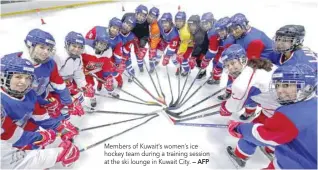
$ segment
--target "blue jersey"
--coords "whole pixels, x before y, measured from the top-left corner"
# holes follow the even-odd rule
[[[132,45],[136,46],[135,45],[137,44],[134,44],[135,42],[136,35],[135,37],[134,33],[130,32],[126,34],[125,35],[121,33],[120,35],[122,40],[123,46],[123,54],[127,56],[127,55],[130,56],[131,48]]]
[[[253,27],[245,33],[242,37],[236,40],[236,44],[239,44],[246,50],[248,59],[256,58],[260,58],[260,57],[264,58],[269,59],[271,54],[273,50],[272,45],[273,45],[273,41],[263,32]]]
[[[180,42],[179,41],[180,39],[178,31],[176,28],[177,27],[172,27],[170,31],[169,32],[165,32],[161,24],[161,22],[158,22],[159,24],[160,33],[163,41],[168,44],[168,47],[165,55],[170,56],[174,55],[175,54]]]

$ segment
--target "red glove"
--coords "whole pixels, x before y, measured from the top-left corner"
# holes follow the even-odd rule
[[[227,110],[225,106],[226,105],[226,101],[223,101],[220,108],[220,115],[223,116],[231,116],[232,113]]]
[[[230,120],[228,124],[228,130],[230,134],[234,137],[238,138],[242,138],[242,134],[238,133],[236,130],[237,127],[241,124],[243,123],[232,121],[234,120]]]
[[[204,57],[202,60],[201,64],[201,68],[204,69],[209,65],[210,61],[211,60],[207,59]]]
[[[87,97],[91,98],[94,97],[95,91],[95,90],[92,84],[86,84],[86,86],[84,87],[82,87],[83,93],[84,91],[84,96]]]
[[[61,138],[63,141],[68,140],[70,140],[75,136],[79,134],[78,129],[78,128],[73,125],[68,121],[67,120],[63,120],[60,125],[56,128],[57,132],[59,132],[61,134]]]
[[[58,146],[64,149],[59,153],[56,163],[57,162],[61,162],[64,167],[68,167],[69,166],[73,163],[78,160],[80,153],[79,149],[69,141],[62,141],[62,143]]]
[[[113,91],[114,89],[114,83],[113,76],[109,75],[108,77],[104,78],[105,82],[104,85],[107,91]]]
[[[156,49],[149,49],[149,59],[154,59],[152,58],[156,57],[157,51]]]
[[[192,70],[196,65],[197,63],[196,62],[196,58],[195,57],[191,57],[189,60],[189,65]]]
[[[145,54],[146,54],[148,49],[146,48],[139,48],[139,49],[136,54],[139,60],[143,60],[145,56]]]
[[[51,103],[49,103],[45,105],[42,106],[47,110],[47,111],[50,116],[54,118],[58,117],[61,113],[60,110],[61,112],[61,107],[59,106],[61,106],[57,99],[53,98],[55,97],[51,97],[47,100]]]
[[[54,130],[49,129],[49,130],[40,131],[39,133],[41,134],[42,138],[40,141],[37,141],[32,144],[36,145],[41,147],[39,148],[43,148],[48,145],[54,142],[56,138],[56,134]]]
[[[165,66],[168,64],[169,64],[170,57],[166,55],[165,55],[162,62],[162,65]]]
[[[71,104],[67,105],[68,109],[69,116],[70,115],[76,115],[81,116],[85,114],[85,113],[80,101],[79,102],[79,98],[76,98]]]
[[[76,85],[73,83],[73,81],[66,80],[65,83],[67,88],[69,89],[71,95],[72,94],[73,96],[73,94],[77,94],[78,92]]]
[[[185,54],[183,53],[179,54],[177,54],[176,60],[177,60],[179,64],[183,64],[182,63],[184,59],[183,55]]]
[[[120,74],[121,74],[125,71],[126,67],[126,64],[122,62],[121,63],[117,65],[116,71]]]

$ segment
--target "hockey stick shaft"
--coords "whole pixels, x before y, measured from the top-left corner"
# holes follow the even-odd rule
[[[146,68],[146,70],[149,76],[154,87],[159,98],[162,98],[161,95],[160,95],[158,90],[151,75],[148,68],[147,63],[146,64],[145,60],[143,60]]]
[[[154,68],[156,76],[158,82],[159,88],[161,92],[162,97],[163,95],[164,101],[166,104],[165,98],[165,94],[163,92],[159,78],[156,68],[157,67]]]
[[[139,118],[128,119],[123,121],[119,121],[115,122],[102,125],[92,127],[86,128],[80,130],[81,132],[85,131],[99,128],[104,127],[115,125],[123,123],[132,121],[145,118],[146,117],[150,115],[145,115],[147,116],[137,117]]]
[[[152,114],[155,114],[157,112],[162,111],[162,109],[158,110],[157,110],[150,113],[142,113],[128,112],[124,112],[112,111],[100,110],[96,110],[93,112],[97,112],[105,114],[116,114],[129,115],[133,115],[144,116]]]
[[[188,94],[190,90],[194,84],[196,80],[196,78],[200,73],[202,69],[200,68],[197,74],[189,87],[186,92],[184,96],[180,102],[181,104],[183,102],[185,98]]]
[[[200,119],[201,118],[210,116],[219,114],[219,111],[215,111],[215,112],[208,113],[201,115],[191,117],[179,120],[175,120],[175,122],[182,122],[191,120]]]
[[[80,152],[83,152],[84,151],[92,148],[99,145],[100,144],[104,143],[104,142],[109,140],[113,138],[121,135],[138,127],[145,124],[151,120],[158,116],[159,115],[154,115],[156,116],[153,116],[145,121],[137,125],[123,131],[107,138],[93,144],[88,146],[81,149]]]
[[[168,69],[168,67],[166,64],[166,69],[168,80],[169,85],[170,89],[171,96],[172,98],[172,102],[173,100],[173,95],[172,88],[171,84],[170,77]],[[171,103],[171,102],[170,101],[170,103]]]
[[[191,123],[186,123],[176,122],[175,125],[187,126],[202,127],[218,128],[228,128],[228,125],[224,124],[207,124]]]
[[[144,103],[130,100],[126,99],[111,97],[104,95],[95,93],[95,95],[103,97],[110,98],[117,100],[119,100],[132,103],[143,105],[150,106],[161,106],[161,105],[155,102],[150,102]]]

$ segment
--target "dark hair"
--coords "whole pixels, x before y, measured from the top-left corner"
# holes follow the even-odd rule
[[[263,69],[267,71],[271,71],[272,69],[273,64],[272,63],[270,60],[262,58],[257,58],[259,59],[252,59],[248,60],[247,65],[248,66],[254,69]]]

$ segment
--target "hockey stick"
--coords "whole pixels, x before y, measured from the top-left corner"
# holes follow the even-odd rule
[[[180,100],[181,99],[186,85],[189,75],[190,74],[187,74],[186,79],[184,82],[181,92],[181,93],[178,97],[176,101],[173,105],[169,106],[170,107],[175,107],[179,104]]]
[[[114,111],[98,110],[94,110],[94,112],[106,114],[112,114],[127,115],[133,115],[144,116],[152,114],[159,112],[160,112],[164,109],[159,109],[152,112],[148,113],[144,113],[128,112],[122,112]]]
[[[170,114],[169,112],[166,112],[168,115],[174,119],[180,120],[180,119],[191,116],[192,115],[194,115],[202,112],[205,111],[212,109],[221,105],[221,103],[220,103],[213,105],[202,109],[200,110],[195,111],[191,113],[184,115],[181,116],[177,115]]]
[[[166,70],[168,78],[169,85],[172,99],[170,103],[169,102],[169,106],[173,104],[174,99],[172,89],[170,78],[169,71],[168,72],[168,67],[166,64]]]
[[[194,104],[180,112],[171,112],[170,110],[166,110],[166,112],[170,114],[179,115],[193,108],[207,100],[211,98],[217,94],[225,89],[227,87],[223,87],[225,88],[222,88],[215,92],[203,99]]]
[[[213,112],[200,115],[187,118],[178,120],[175,120],[171,119],[175,122],[182,122],[192,120],[199,119],[205,117],[211,116],[214,115],[219,114],[219,111],[215,111]]]
[[[228,125],[224,124],[207,124],[191,123],[184,123],[176,122],[175,125],[188,126],[200,127],[204,127],[219,128],[228,128]]]
[[[151,94],[147,89],[146,87],[145,89],[145,87],[136,77],[132,75],[132,78],[134,79],[132,79],[135,84],[143,90],[151,97],[155,100],[164,105],[165,105],[167,104],[163,101],[159,99],[158,99]],[[125,73],[123,74],[127,77],[130,77]]]
[[[105,98],[110,98],[123,101],[137,104],[149,106],[161,106],[161,105],[155,102],[150,102],[144,103],[130,100],[126,99],[125,99],[120,98],[112,97],[106,95],[95,93],[96,96],[107,97]]]
[[[165,103],[166,103],[165,96],[165,94],[163,92],[159,78],[158,74],[156,70],[156,65],[154,69],[155,70],[155,74],[158,82],[160,91],[161,91],[161,95],[162,95]]]
[[[109,140],[113,138],[121,135],[138,127],[145,124],[154,118],[158,116],[159,115],[154,115],[156,116],[153,116],[145,121],[137,125],[123,131],[107,138],[93,144],[88,146],[81,149],[80,152],[82,152],[86,150],[90,149],[100,144],[104,143],[104,142]]]
[[[187,95],[194,84],[196,80],[196,78],[199,74],[201,70],[201,67],[198,73],[192,82],[185,94],[180,102],[181,103],[182,103]],[[170,107],[169,109],[176,109],[182,106],[178,105],[174,107]]]
[[[203,86],[207,83],[209,79],[208,79],[194,91],[184,102],[179,105],[182,106],[194,96]]]
[[[119,90],[130,96],[131,96],[139,100],[140,101],[141,101],[145,103],[151,103],[153,102],[149,101],[148,102],[130,93],[120,88],[119,89]],[[93,74],[88,74],[91,76],[95,78],[99,81],[103,83],[105,83],[105,80],[104,80]]]
[[[162,99],[162,97],[161,97],[157,88],[152,77],[150,73],[146,62],[145,61],[144,59],[143,61],[146,68],[146,70],[149,76],[154,87],[159,98]]]
[[[99,128],[104,127],[115,125],[123,123],[132,121],[140,119],[142,119],[151,115],[153,115],[155,114],[150,114],[150,115],[146,115],[141,117],[130,119],[125,120],[123,121],[119,121],[115,122],[102,125],[91,127],[86,128],[82,129],[80,129],[80,133],[81,132],[85,131]]]

